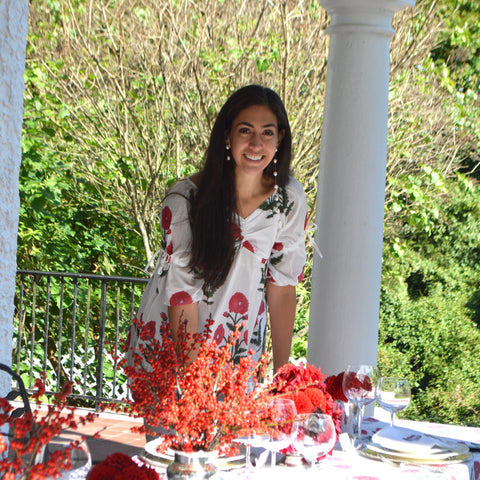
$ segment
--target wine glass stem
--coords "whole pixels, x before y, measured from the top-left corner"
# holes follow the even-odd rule
[[[354,402],[352,411],[354,420],[353,421],[353,434],[354,446],[357,446],[362,443],[361,439],[362,435],[362,425],[363,409],[363,405],[359,405]]]
[[[251,470],[252,469],[251,456],[251,447],[248,443],[246,446],[245,456],[246,458],[246,468],[247,470]]]
[[[390,412],[390,423],[391,427],[394,427],[395,412],[391,411],[393,412]]]

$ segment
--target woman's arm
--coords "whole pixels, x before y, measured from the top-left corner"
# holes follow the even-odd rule
[[[271,331],[273,354],[274,373],[283,365],[288,362],[290,354],[296,310],[296,287],[292,285],[282,286],[278,286],[273,283],[267,282],[266,292]]]
[[[173,340],[178,344],[178,334],[180,322],[186,322],[186,332],[192,335],[198,332],[198,302],[192,304],[173,306],[168,306],[168,317],[170,321],[172,336]],[[198,344],[195,350],[190,348],[188,355],[190,361],[194,361],[198,353]]]

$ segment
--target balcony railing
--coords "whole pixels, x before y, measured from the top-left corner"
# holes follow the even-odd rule
[[[32,389],[41,372],[45,372],[47,390],[56,393],[67,379],[74,382],[71,398],[79,405],[97,408],[101,401],[117,401],[127,396],[127,380],[119,368],[119,361],[123,356],[123,346],[147,279],[142,278],[18,270],[17,275],[13,347],[13,369],[21,375],[28,390]]]

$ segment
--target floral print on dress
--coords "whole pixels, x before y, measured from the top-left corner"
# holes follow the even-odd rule
[[[232,236],[235,243],[235,254],[232,267],[223,285],[216,289],[205,289],[201,279],[189,267],[191,239],[190,220],[190,206],[194,200],[197,188],[189,178],[174,185],[167,194],[161,215],[162,238],[161,243],[162,253],[155,273],[152,277],[149,298],[142,298],[138,314],[142,314],[144,323],[155,322],[155,330],[149,326],[147,337],[153,331],[156,339],[160,341],[160,322],[168,322],[168,307],[198,303],[199,332],[203,330],[207,319],[213,319],[210,336],[219,346],[224,345],[232,331],[240,327],[240,338],[231,356],[236,363],[244,356],[251,354],[256,362],[266,347],[267,305],[265,301],[267,281],[280,286],[297,284],[302,274],[305,262],[305,221],[307,213],[307,205],[303,188],[297,180],[292,177],[286,187],[280,188],[260,205],[254,212],[245,219],[236,214],[232,226]],[[132,345],[138,345],[139,332],[133,332]]]

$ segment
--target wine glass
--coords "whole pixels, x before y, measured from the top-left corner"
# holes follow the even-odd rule
[[[387,410],[390,414],[390,424],[392,428],[394,425],[395,413],[404,409],[409,405],[411,398],[411,390],[409,382],[406,378],[396,377],[381,377],[378,382],[377,389],[377,402],[381,408]]]
[[[296,406],[293,400],[280,397],[275,397],[270,405],[272,413],[272,419],[275,425],[275,430],[270,437],[269,441],[265,445],[266,449],[271,452],[271,468],[275,467],[276,463],[276,453],[292,444],[297,426],[294,421],[297,414]]]
[[[50,459],[54,458],[61,452],[65,452],[68,448],[71,452],[70,457],[71,468],[67,470],[61,469],[61,475],[60,480],[84,480],[86,477],[92,465],[90,452],[86,440],[81,440],[77,442],[73,438],[60,437],[56,437],[49,442],[45,447],[43,458],[44,463]]]
[[[364,406],[372,402],[376,399],[376,389],[378,374],[377,367],[370,365],[358,364],[360,365],[349,365],[345,371],[342,385],[343,391],[347,399],[352,403],[354,419],[352,437],[353,445],[356,449],[363,447],[362,433],[361,429],[362,423]]]
[[[297,452],[301,454],[310,465],[315,466],[319,457],[323,456],[332,450],[336,442],[336,433],[334,424],[331,416],[324,414],[312,413],[299,415],[296,421],[297,426],[297,430],[295,435],[293,444]]]

